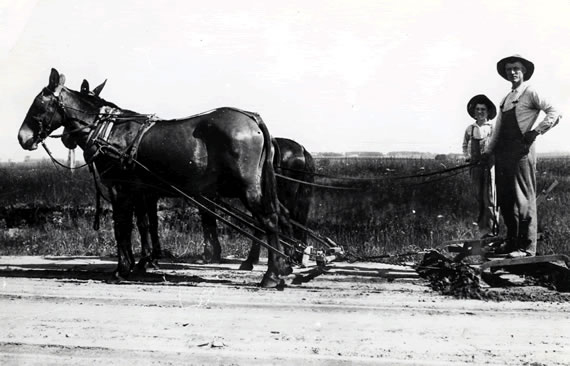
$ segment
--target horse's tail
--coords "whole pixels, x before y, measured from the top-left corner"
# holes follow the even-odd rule
[[[258,125],[262,132],[264,140],[263,150],[264,152],[264,159],[262,163],[262,168],[261,183],[262,189],[264,210],[268,213],[277,213],[279,209],[279,203],[277,193],[277,185],[273,163],[272,139],[268,129],[261,117],[256,114],[254,119],[257,121]]]
[[[271,140],[274,151],[273,161],[274,171],[281,174],[281,163],[282,159],[281,150],[277,141],[275,138],[271,138]]]
[[[294,205],[295,207],[293,214],[295,220],[303,225],[307,225],[314,190],[313,186],[305,184],[300,184],[297,193]],[[303,176],[299,179],[313,184],[314,181],[314,174],[316,170],[315,162],[311,154],[303,147],[303,152],[305,161],[305,165],[303,171]],[[301,231],[296,235],[298,239],[300,239],[306,242],[307,238],[307,235],[305,231]]]

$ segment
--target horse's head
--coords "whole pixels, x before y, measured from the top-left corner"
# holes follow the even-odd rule
[[[64,117],[64,113],[60,98],[60,94],[64,87],[65,79],[64,75],[60,75],[57,70],[52,69],[49,79],[49,84],[37,95],[27,113],[18,133],[18,139],[21,146],[27,150],[35,150],[38,144],[46,138],[52,132],[63,124]]]
[[[80,89],[80,93],[85,96],[98,97],[106,83],[106,80],[98,86],[91,91],[88,81],[84,79],[81,85]],[[66,126],[63,133],[61,138],[63,143],[65,147],[69,149],[73,149],[77,147],[77,142],[72,133],[72,128]]]

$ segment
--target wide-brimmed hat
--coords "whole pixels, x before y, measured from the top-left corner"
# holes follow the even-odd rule
[[[467,105],[467,110],[469,114],[472,118],[476,119],[474,112],[476,104],[483,104],[487,106],[488,112],[488,119],[491,120],[495,118],[497,113],[496,108],[494,104],[486,95],[482,94],[478,94],[471,98]]]
[[[533,74],[534,70],[534,64],[530,61],[517,54],[501,59],[497,64],[497,71],[504,79],[508,80],[506,73],[505,67],[507,63],[521,62],[521,63],[526,69],[526,73],[524,73],[524,81],[529,80]]]

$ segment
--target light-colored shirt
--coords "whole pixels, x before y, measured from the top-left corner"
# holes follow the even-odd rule
[[[487,121],[480,126],[475,122],[471,124],[467,127],[465,131],[464,138],[462,146],[464,155],[467,159],[471,157],[471,145],[472,139],[479,140],[481,152],[484,152],[490,138],[492,134],[494,127],[494,123],[490,121]]]
[[[534,130],[540,134],[543,134],[553,127],[558,123],[560,115],[556,109],[546,100],[540,97],[533,87],[523,82],[520,86],[512,90],[503,100],[499,109],[494,131],[485,151],[492,152],[496,145],[501,125],[502,117],[502,113],[515,108],[515,114],[522,134],[532,130],[541,110],[546,113],[545,117],[537,126]]]

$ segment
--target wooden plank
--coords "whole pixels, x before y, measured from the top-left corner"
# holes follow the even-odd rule
[[[479,267],[481,271],[491,268],[496,267],[502,267],[518,265],[534,264],[538,263],[559,262],[565,262],[567,266],[570,266],[570,259],[568,256],[561,254],[554,254],[556,255],[533,256],[529,257],[515,258],[492,260],[484,263]]]

